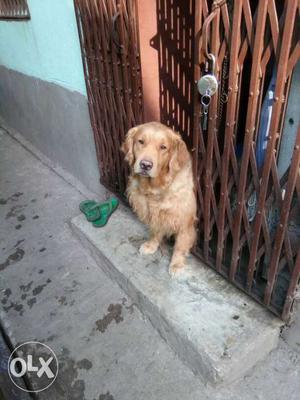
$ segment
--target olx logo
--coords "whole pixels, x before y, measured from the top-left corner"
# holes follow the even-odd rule
[[[50,387],[54,382],[58,373],[58,363],[56,355],[50,347],[40,342],[27,342],[17,347],[12,353],[8,362],[8,373],[13,383],[20,389],[27,392],[40,392]],[[25,381],[22,379],[26,373],[27,381],[30,381],[30,389],[25,386]]]

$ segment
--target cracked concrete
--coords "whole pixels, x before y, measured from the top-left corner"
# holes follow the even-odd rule
[[[95,262],[72,235],[67,222],[78,213],[78,203],[92,193],[77,190],[36,158],[4,131],[0,132],[0,248],[0,264],[7,264],[0,274],[1,323],[11,340],[14,346],[29,340],[38,340],[50,346],[58,357],[60,369],[57,380],[47,391],[40,394],[38,399],[57,400],[200,400],[248,400],[281,399],[298,400],[300,391],[300,355],[281,340],[278,348],[245,377],[227,387],[214,388],[197,377],[183,364],[121,289],[104,274]],[[6,220],[6,215],[18,204],[15,214]],[[98,320],[103,331],[96,329]],[[25,219],[18,221],[19,215],[24,215]],[[14,229],[20,223],[20,229]]]

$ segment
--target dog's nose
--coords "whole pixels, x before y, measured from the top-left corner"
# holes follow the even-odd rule
[[[153,162],[148,160],[141,160],[140,162],[140,166],[141,170],[146,171],[150,171],[153,166]]]

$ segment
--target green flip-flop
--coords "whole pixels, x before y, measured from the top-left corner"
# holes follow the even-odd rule
[[[84,213],[88,221],[89,219],[90,221],[90,211],[94,206],[98,204],[95,200],[85,200],[80,203],[79,208],[82,213]]]
[[[93,207],[91,211],[95,213],[94,215],[99,217],[95,219],[94,218],[92,222],[94,227],[101,227],[105,226],[113,212],[115,211],[118,206],[119,202],[117,198],[111,197],[107,202],[101,203],[98,204]]]

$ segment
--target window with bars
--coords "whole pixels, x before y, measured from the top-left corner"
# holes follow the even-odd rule
[[[0,20],[23,20],[30,19],[30,14],[29,9],[27,4],[27,0],[0,0]]]

